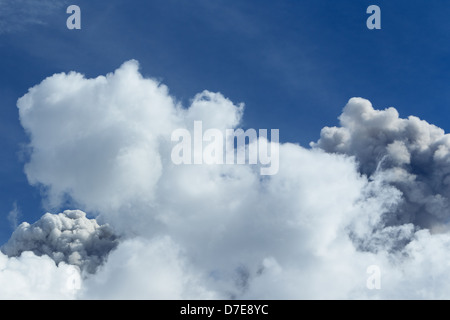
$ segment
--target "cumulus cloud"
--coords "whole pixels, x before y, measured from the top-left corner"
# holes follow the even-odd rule
[[[158,148],[158,140],[161,135],[170,134],[175,124],[173,99],[167,94],[167,88],[150,79],[144,79],[137,71],[137,61],[129,61],[114,73],[92,79],[86,79],[79,73],[58,74],[46,79],[18,101],[19,112],[22,125],[30,133],[32,152],[30,161],[24,169],[31,184],[39,183],[47,187],[51,207],[61,202],[67,194],[91,210],[98,211],[115,210],[123,204],[138,199],[143,199],[150,204],[155,185],[161,174],[162,166]]]
[[[19,257],[8,257],[0,252],[0,299],[74,299],[81,285],[81,277],[77,267],[63,263],[57,266],[51,258],[45,255],[40,257],[30,252],[25,252]]]
[[[129,239],[121,243],[118,249],[111,253],[108,259],[108,263],[94,276],[84,281],[82,290],[79,294],[84,299],[211,299],[216,298],[216,293],[207,289],[201,281],[200,276],[193,271],[185,260],[180,248],[168,237],[149,239],[139,238]]]
[[[70,203],[96,216],[98,223],[108,223],[114,231],[86,218],[81,211],[68,211],[56,216],[48,214],[34,225],[21,224],[5,248],[19,248],[9,259],[21,259],[30,255],[47,261],[52,256],[55,277],[62,267],[79,266],[93,258],[95,267],[85,274],[74,297],[91,298],[260,298],[268,299],[331,298],[426,298],[449,297],[446,247],[450,240],[446,225],[448,202],[447,171],[448,136],[440,129],[414,117],[402,119],[394,108],[375,110],[367,100],[356,98],[350,100],[340,117],[340,126],[322,130],[319,140],[308,149],[292,143],[279,143],[279,170],[277,175],[262,177],[255,165],[175,165],[171,160],[171,132],[178,128],[192,129],[194,121],[202,121],[205,128],[239,128],[245,105],[234,103],[220,93],[205,91],[195,96],[189,106],[181,106],[163,84],[140,75],[137,61],[128,61],[112,73],[91,80],[76,72],[53,75],[32,88],[18,102],[20,120],[30,139],[30,157],[24,168],[29,182],[44,189],[48,207],[53,208]],[[382,272],[381,290],[369,290],[366,285],[369,265],[377,265]],[[68,221],[67,235],[63,237],[62,220]],[[55,224],[62,236],[52,236]],[[83,225],[78,233],[74,227],[76,221]],[[71,259],[72,252],[78,252],[81,259]],[[107,230],[107,237],[102,236],[101,230]]]

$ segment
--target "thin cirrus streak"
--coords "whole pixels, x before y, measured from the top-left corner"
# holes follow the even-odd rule
[[[68,1],[50,0],[42,0],[38,1],[28,0],[0,0],[0,34],[22,31],[30,26],[47,24],[48,18],[54,16],[64,5]]]

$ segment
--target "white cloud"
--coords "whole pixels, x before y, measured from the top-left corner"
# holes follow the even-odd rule
[[[446,287],[447,244],[450,240],[445,221],[448,205],[447,180],[449,139],[442,130],[416,118],[401,119],[395,109],[374,110],[369,101],[359,98],[350,99],[340,118],[341,127],[323,128],[320,139],[311,150],[287,142],[279,146],[279,173],[265,178],[252,165],[174,165],[171,161],[171,132],[177,128],[192,129],[193,120],[201,120],[208,126],[222,129],[239,127],[244,105],[235,104],[221,94],[206,91],[196,96],[188,109],[178,105],[165,87],[154,80],[142,78],[136,61],[129,61],[108,76],[88,79],[77,73],[53,75],[31,89],[18,102],[21,123],[30,136],[30,160],[24,168],[30,183],[46,188],[50,206],[57,206],[68,200],[91,213],[97,213],[99,221],[109,223],[123,238],[96,272],[84,278],[77,296],[88,298],[266,298],[425,298],[450,296]],[[371,265],[379,265],[382,277],[380,290],[368,290],[366,268]]]
[[[81,277],[77,267],[62,263],[57,267],[55,263],[50,257],[46,256],[39,257],[30,252],[25,252],[19,257],[9,258],[0,252],[0,299],[74,299],[81,283]]]
[[[215,294],[207,290],[202,284],[199,277],[189,270],[189,266],[185,262],[179,248],[167,237],[150,240],[139,238],[130,239],[121,243],[117,250],[111,253],[107,263],[93,276],[88,277],[83,284],[83,289],[79,295],[84,299],[211,299],[216,298]]]
[[[116,210],[125,203],[138,199],[143,199],[147,202],[151,202],[155,186],[161,174],[162,166],[158,148],[160,136],[169,134],[176,124],[174,102],[167,94],[167,88],[150,79],[144,79],[137,71],[137,61],[129,61],[114,73],[92,79],[86,79],[78,73],[58,74],[46,79],[18,101],[21,123],[30,134],[33,151],[30,161],[24,169],[31,184],[39,183],[48,187],[50,206],[58,205],[68,192],[74,200],[91,210],[98,211]]]

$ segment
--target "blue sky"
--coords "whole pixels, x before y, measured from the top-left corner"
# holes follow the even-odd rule
[[[111,0],[66,2],[44,1],[44,6],[34,9],[23,0],[21,9],[10,1],[0,2],[0,11],[10,14],[1,14],[0,47],[0,151],[0,243],[6,242],[12,231],[7,215],[16,202],[21,212],[20,221],[34,222],[44,213],[39,190],[29,185],[22,170],[26,156],[22,149],[28,139],[19,122],[16,101],[31,87],[54,73],[74,70],[91,77],[112,72],[126,60],[138,59],[143,75],[158,79],[169,87],[171,94],[186,105],[195,94],[204,90],[219,91],[234,102],[245,102],[244,127],[280,129],[280,141],[297,142],[304,146],[318,139],[321,127],[337,124],[337,119],[348,99],[357,96],[369,99],[376,108],[396,107],[402,117],[414,115],[449,131],[450,81],[450,5],[440,1],[324,1],[214,1],[208,0],[176,1],[172,0],[140,1]],[[81,7],[82,30],[66,29],[66,9],[72,3]],[[366,25],[366,9],[371,3],[381,7],[381,30],[367,30]]]

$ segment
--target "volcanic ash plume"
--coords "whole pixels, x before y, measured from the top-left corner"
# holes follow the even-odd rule
[[[88,219],[85,213],[79,210],[67,210],[58,214],[45,213],[36,223],[30,224],[26,222],[20,224],[14,232],[9,240],[1,249],[2,252],[10,257],[17,257],[26,251],[30,251],[38,256],[47,255],[53,259],[57,264],[64,262],[68,264],[78,266],[80,270],[89,273],[94,273],[99,265],[103,263],[110,251],[116,247],[118,243],[118,239],[114,234],[108,225],[99,225],[95,219]]]

